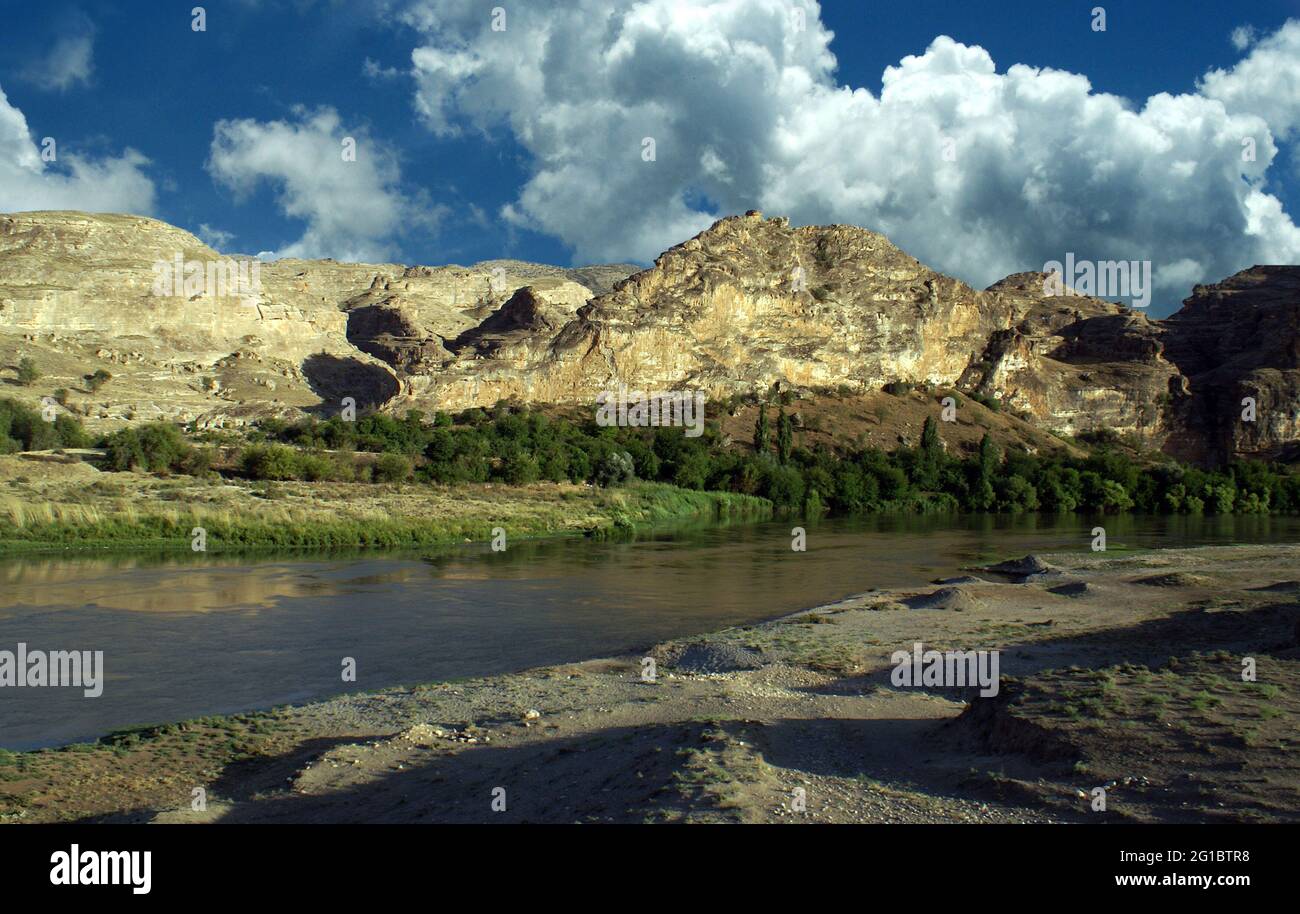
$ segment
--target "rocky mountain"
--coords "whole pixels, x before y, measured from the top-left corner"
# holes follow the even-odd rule
[[[35,387],[6,389],[32,398],[62,385],[71,391],[67,407],[93,423],[163,417],[212,426],[238,424],[259,415],[335,411],[344,396],[385,411],[456,409],[514,398],[536,403],[583,404],[620,385],[643,390],[704,389],[711,399],[772,388],[875,390],[894,381],[922,383],[1000,399],[1009,410],[1046,429],[1069,435],[1109,428],[1195,461],[1284,454],[1300,433],[1300,267],[1254,267],[1213,286],[1197,287],[1176,316],[1158,322],[1118,304],[1076,294],[1046,296],[1044,275],[1021,272],[980,291],[930,269],[876,233],[849,225],[800,227],[755,212],[727,219],[664,253],[648,271],[621,265],[566,269],[506,260],[442,267],[291,261],[260,264],[256,289],[186,288],[158,295],[159,263],[247,264],[247,258],[224,258],[181,229],[141,217],[71,213],[0,215],[0,364],[31,356],[45,376]],[[79,379],[102,366],[115,377],[94,394]],[[1255,401],[1254,421],[1241,418],[1246,396]]]
[[[38,389],[8,387],[7,395],[47,395],[58,386],[70,390],[69,408],[94,424],[158,418],[195,422],[204,427],[241,424],[259,416],[332,408],[349,395],[362,407],[381,407],[396,399],[409,399],[407,379],[455,358],[447,344],[484,323],[526,282],[532,295],[570,313],[637,267],[612,265],[573,270],[506,260],[463,266],[432,267],[291,260],[256,265],[258,282],[241,285],[203,282],[193,290],[177,282],[161,296],[155,287],[160,269],[171,277],[196,264],[206,281],[208,268],[242,267],[251,275],[253,258],[221,255],[181,229],[144,217],[63,212],[33,212],[0,217],[0,363],[13,366],[22,355],[34,358],[44,375]],[[82,378],[97,369],[109,371],[115,380],[91,394]]]

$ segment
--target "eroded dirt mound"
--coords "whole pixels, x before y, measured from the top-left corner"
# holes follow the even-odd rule
[[[944,587],[927,594],[920,594],[902,599],[902,603],[912,609],[925,610],[944,610],[958,612],[979,609],[984,602],[963,587]]]
[[[757,669],[765,665],[760,653],[732,644],[698,642],[682,645],[672,645],[665,647],[661,657],[661,662],[677,671],[708,674]]]
[[[1204,576],[1183,572],[1168,572],[1135,579],[1132,583],[1155,587],[1199,587],[1208,585],[1210,581]]]
[[[1287,581],[1283,581],[1261,587],[1249,589],[1259,592],[1282,593],[1300,593],[1300,581],[1292,580]]]
[[[1056,595],[1074,598],[1091,595],[1096,593],[1096,588],[1084,581],[1075,581],[1048,588],[1048,592]]]
[[[1010,560],[989,566],[984,570],[1002,575],[1023,577],[1047,574],[1060,573],[1060,569],[1048,563],[1038,556],[1030,554],[1018,559]]]
[[[961,585],[969,585],[990,583],[972,575],[963,575],[954,577],[934,579],[931,583],[938,585],[952,586]]]
[[[994,753],[1023,755],[1037,761],[1075,760],[1079,750],[1062,734],[1054,731],[1052,727],[1023,713],[1027,694],[1033,694],[1034,686],[1013,680],[1003,682],[998,695],[974,701],[949,727],[951,735],[972,739],[980,748]]]

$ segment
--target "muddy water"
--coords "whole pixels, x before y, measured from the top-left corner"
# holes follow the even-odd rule
[[[808,551],[792,552],[789,522],[676,530],[618,542],[571,540],[511,544],[504,554],[475,546],[424,554],[300,555],[252,559],[213,556],[26,558],[0,562],[0,649],[104,651],[103,695],[88,699],[76,688],[0,687],[0,748],[19,749],[89,739],[121,727],[302,702],[348,691],[500,673],[636,649],[663,640],[766,619],[868,590],[919,585],[974,564],[1030,552],[1088,549],[1093,519],[1029,517],[835,519],[808,526]],[[1132,518],[1106,518],[1110,548],[1176,547],[1211,543],[1300,541],[1300,518]],[[357,683],[341,681],[345,656],[356,659]]]

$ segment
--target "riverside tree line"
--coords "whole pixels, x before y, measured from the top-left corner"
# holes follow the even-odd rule
[[[110,469],[203,475],[214,472],[260,480],[388,482],[531,484],[544,481],[616,486],[639,479],[669,483],[687,489],[737,492],[767,498],[780,509],[811,514],[855,514],[890,511],[1236,513],[1300,513],[1300,476],[1290,467],[1243,460],[1209,471],[1164,458],[1136,458],[1111,442],[1094,446],[1086,457],[1032,454],[1020,449],[1001,450],[986,433],[974,454],[949,454],[933,419],[927,419],[917,443],[892,450],[799,446],[793,418],[782,409],[773,417],[761,406],[751,448],[734,446],[712,423],[699,438],[686,438],[680,428],[617,428],[508,405],[427,416],[412,410],[403,419],[377,413],[348,423],[340,419],[265,420],[232,445],[233,456],[221,459],[215,447],[192,444],[174,424],[157,423],[128,427],[93,441],[73,416],[59,415],[53,423],[14,400],[0,400],[0,453],[95,445],[105,448]],[[209,434],[207,444],[230,444],[232,437]]]

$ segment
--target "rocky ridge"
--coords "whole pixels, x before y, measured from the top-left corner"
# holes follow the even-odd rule
[[[1007,409],[1044,428],[1066,435],[1108,429],[1193,460],[1286,454],[1300,433],[1300,267],[1254,267],[1213,286],[1197,287],[1177,315],[1160,322],[1115,303],[1076,294],[1045,296],[1043,274],[1017,273],[981,291],[930,269],[877,233],[850,225],[793,227],[755,212],[725,219],[660,256],[649,270],[622,265],[567,269],[505,260],[441,267],[289,260],[260,264],[260,287],[252,294],[153,295],[154,266],[158,261],[223,261],[222,256],[182,229],[141,217],[63,212],[0,216],[0,365],[30,354],[47,377],[40,385],[72,388],[69,408],[96,423],[160,416],[212,426],[239,424],[257,416],[333,412],[346,395],[362,406],[398,411],[488,406],[502,399],[561,404],[587,403],[620,384],[643,390],[704,389],[711,399],[781,387],[871,391],[893,382],[924,384],[1000,399]],[[105,365],[116,378],[96,393],[81,389],[79,377]],[[1241,421],[1242,397],[1255,398],[1257,421]],[[40,394],[7,384],[6,394]]]

